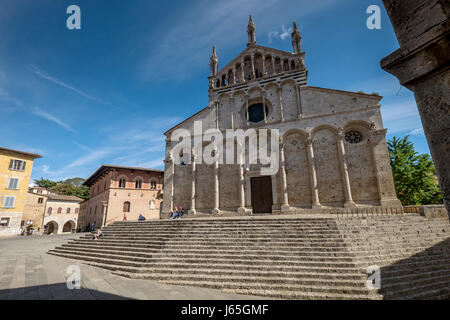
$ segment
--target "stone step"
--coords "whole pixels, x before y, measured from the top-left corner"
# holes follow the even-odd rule
[[[152,267],[151,271],[136,273],[138,272],[133,272],[116,270],[115,273],[125,277],[137,279],[142,279],[154,273],[168,275],[172,274],[195,275],[222,276],[237,276],[249,278],[254,277],[277,277],[281,278],[283,277],[299,279],[317,280],[317,279],[330,281],[337,280],[350,280],[364,282],[367,280],[367,276],[363,274],[357,273],[313,273],[293,271],[292,270],[284,271],[276,271],[267,269],[257,270],[246,270],[224,269],[194,268],[170,268]]]
[[[288,268],[289,267],[308,272],[324,272],[328,273],[345,272],[355,272],[356,267],[340,264],[329,266],[320,263],[316,264],[303,263],[299,262],[278,264],[272,264],[270,260],[266,261],[254,261],[248,260],[244,261],[234,260],[230,261],[218,259],[212,259],[205,261],[205,259],[194,260],[166,259],[153,259],[153,261],[145,263],[136,263],[128,261],[118,260],[113,259],[87,256],[82,256],[70,253],[65,253],[49,251],[49,254],[76,260],[82,260],[90,263],[101,264],[105,267],[112,270],[121,268],[121,270],[133,270],[137,272],[151,272],[151,268],[156,266],[163,267],[172,267],[176,266],[180,268],[186,267],[186,265],[193,266],[209,267],[214,268],[218,266],[225,268],[228,267],[236,269],[242,268],[247,269],[251,267],[255,269],[269,268],[274,269],[282,267]]]
[[[71,254],[79,257],[90,258],[109,259],[132,265],[138,263],[142,263],[142,266],[149,262],[179,260],[187,263],[195,261],[198,262],[202,261],[206,263],[214,261],[228,261],[236,263],[239,261],[249,264],[265,263],[268,264],[286,264],[307,265],[313,267],[317,266],[344,267],[353,267],[355,266],[353,262],[333,261],[326,261],[303,259],[300,261],[293,256],[269,255],[265,256],[251,255],[239,255],[235,254],[227,255],[216,255],[186,254],[182,253],[170,254],[165,253],[159,254],[154,254],[150,257],[146,258],[125,256],[118,254],[111,254],[100,252],[94,252],[54,249],[49,252],[57,254]]]
[[[114,241],[92,240],[78,240],[69,243],[100,245],[109,246],[109,247],[118,246],[140,248],[152,248],[173,247],[179,247],[188,248],[189,244],[178,244],[178,242],[154,241],[139,242],[139,243],[132,241],[129,242],[125,241]],[[290,248],[290,242],[240,242],[230,241],[220,243],[221,246],[226,248],[227,244],[232,245],[240,244],[245,247],[248,246],[258,247],[263,245],[272,249],[275,248]],[[295,243],[295,248],[298,250],[302,250],[322,252],[348,252],[348,248],[344,246],[336,247],[325,247],[315,246],[313,247],[309,245],[302,244],[302,247]],[[199,241],[197,242],[191,241],[188,243],[196,243],[190,246],[199,248],[198,247],[204,244],[209,244],[214,245],[213,241]]]
[[[341,261],[353,261],[353,257],[348,255],[322,255],[312,254],[309,252],[297,251],[294,249],[288,251],[274,250],[269,251],[264,249],[258,248],[254,250],[227,250],[203,248],[202,249],[190,250],[185,250],[181,252],[184,254],[195,254],[208,256],[211,255],[231,255],[235,254],[240,255],[270,255],[293,256],[302,259],[325,259]],[[55,249],[68,250],[75,250],[88,252],[119,253],[128,256],[145,257],[157,254],[169,254],[180,253],[180,249],[171,249],[167,248],[148,250],[138,250],[140,251],[130,250],[130,251],[119,249],[101,247],[77,246],[71,245],[73,246],[64,246],[58,247]]]
[[[381,300],[382,296],[375,294],[363,294],[359,295],[343,294],[333,293],[335,294],[327,293],[303,292],[298,292],[275,290],[242,289],[222,289],[222,292],[229,294],[249,295],[256,296],[260,296],[278,299],[305,300]],[[191,285],[186,283],[185,285]]]
[[[334,280],[316,278],[308,279],[295,277],[290,277],[286,275],[280,277],[276,277],[264,275],[263,276],[249,275],[221,275],[178,273],[161,273],[151,272],[153,273],[139,274],[138,278],[142,279],[164,281],[204,281],[218,283],[224,283],[228,282],[239,283],[257,283],[263,286],[267,285],[282,286],[284,287],[301,285],[301,286],[334,287],[346,287],[366,291],[366,284],[364,280],[352,280],[332,279]]]
[[[161,283],[175,285],[184,285],[204,287],[216,289],[237,289],[260,290],[266,290],[287,291],[307,293],[311,292],[316,293],[342,294],[357,295],[368,295],[371,293],[366,287],[340,286],[326,286],[322,285],[318,286],[310,285],[305,285],[285,284],[279,283],[269,284],[254,282],[242,282],[228,281],[219,282],[203,280],[160,280]]]
[[[408,282],[402,283],[404,284],[397,287],[388,287],[383,290],[383,286],[380,292],[385,299],[396,299],[405,298],[409,296],[419,295],[432,290],[436,291],[437,290],[448,290],[450,287],[450,279],[447,277],[437,277],[432,281],[416,281],[417,285],[412,284],[408,285]]]

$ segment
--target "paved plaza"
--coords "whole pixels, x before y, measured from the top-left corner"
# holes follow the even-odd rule
[[[259,297],[225,294],[219,290],[184,286],[165,285],[156,281],[130,279],[113,275],[107,270],[85,265],[77,261],[58,257],[47,254],[47,251],[72,239],[79,238],[81,234],[70,234],[68,235],[60,235],[25,237],[0,238],[0,300],[42,299],[49,300],[98,300],[111,299],[188,300],[220,300],[261,299]],[[81,290],[68,290],[66,283],[68,277],[67,268],[71,265],[79,265],[81,272]]]

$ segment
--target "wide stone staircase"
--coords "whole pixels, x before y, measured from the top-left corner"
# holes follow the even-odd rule
[[[104,237],[99,240],[93,240],[87,235],[51,250],[50,254],[83,261],[88,264],[108,269],[114,273],[125,277],[158,280],[167,284],[185,285],[220,289],[224,292],[287,299],[419,299],[446,299],[450,298],[449,222],[445,219],[428,220],[422,217],[413,215],[363,217],[296,216],[257,216],[241,218],[215,218],[134,222],[117,222],[103,229]],[[381,289],[367,289],[367,266],[375,264],[381,267]]]

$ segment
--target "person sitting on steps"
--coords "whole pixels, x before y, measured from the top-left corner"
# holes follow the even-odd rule
[[[97,240],[103,236],[103,231],[102,233],[101,229],[97,229],[97,232],[94,234],[92,239]]]

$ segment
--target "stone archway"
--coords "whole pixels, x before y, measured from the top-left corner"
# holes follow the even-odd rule
[[[75,223],[71,220],[67,221],[63,226],[62,233],[71,233],[74,228],[75,230]]]
[[[51,221],[47,223],[48,228],[47,229],[47,234],[58,234],[58,223],[54,221]]]

